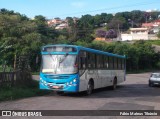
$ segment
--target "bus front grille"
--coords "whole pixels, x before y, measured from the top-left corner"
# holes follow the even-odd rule
[[[68,76],[46,76],[46,78],[53,79],[68,79],[70,77]]]

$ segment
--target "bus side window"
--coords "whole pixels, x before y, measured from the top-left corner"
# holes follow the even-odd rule
[[[118,58],[114,57],[114,69],[117,69],[117,59]]]
[[[79,61],[79,69],[85,69],[86,67],[86,52],[82,51],[80,52]]]
[[[102,69],[103,67],[103,56],[101,55],[96,55],[96,64],[97,68],[98,68]]]
[[[91,68],[95,68],[95,57],[96,59],[95,54],[90,53],[90,60]]]
[[[121,65],[122,67],[122,59],[120,58],[118,58],[118,69],[122,69]]]
[[[124,59],[122,59],[122,71],[124,68]]]
[[[109,66],[107,65],[109,65],[108,62],[109,64],[108,57],[109,56],[104,56],[104,68],[107,69],[108,69]]]
[[[88,68],[92,68],[90,69],[95,68],[95,54],[92,53],[88,53],[87,62]]]
[[[99,68],[100,67],[99,62],[99,55],[96,54],[96,68]]]
[[[110,56],[109,59],[109,69],[113,69],[113,57]]]
[[[91,57],[89,52],[87,52],[87,67],[90,68],[91,68]]]
[[[101,55],[101,68],[104,68],[104,55]]]

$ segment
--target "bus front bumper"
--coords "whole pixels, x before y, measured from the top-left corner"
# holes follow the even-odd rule
[[[39,83],[40,89],[51,90],[58,91],[71,92],[78,92],[78,84],[67,85],[65,84],[56,84],[56,85],[48,83],[45,84],[41,82]]]

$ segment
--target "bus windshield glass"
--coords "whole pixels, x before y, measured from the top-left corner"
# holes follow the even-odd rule
[[[71,55],[67,54],[63,55],[53,55],[49,54],[47,55],[42,55],[42,72],[45,73],[60,74],[72,74],[77,73],[78,69],[77,66],[76,62],[77,64],[77,56],[75,55]]]

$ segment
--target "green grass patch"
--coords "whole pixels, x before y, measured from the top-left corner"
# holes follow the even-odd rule
[[[146,42],[148,42],[154,45],[159,45],[160,47],[160,39],[158,40],[150,40]]]
[[[39,72],[32,72],[32,75],[39,75],[41,73]]]
[[[29,86],[19,86],[15,87],[17,86],[11,87],[0,87],[0,101],[5,101],[18,99],[23,98],[29,97],[40,96],[49,94],[51,91],[47,90],[40,90],[38,85],[39,85],[38,81],[32,81],[31,85]]]

